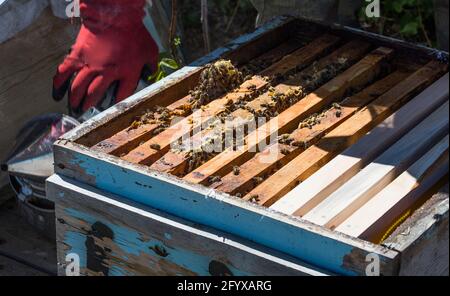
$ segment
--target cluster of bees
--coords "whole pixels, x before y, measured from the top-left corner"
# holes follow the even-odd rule
[[[303,84],[308,91],[308,92],[313,90],[329,81],[331,79],[335,77],[343,70],[348,67],[348,58],[340,57],[336,61],[326,65],[323,69],[317,69],[317,62],[314,62],[311,69],[308,73],[304,73],[301,78]]]
[[[139,117],[134,120],[129,127],[128,130],[129,131],[136,129],[143,125],[148,124],[154,124],[159,126],[160,127],[168,126],[169,120],[172,116],[173,116],[171,111],[164,107],[161,107],[157,106],[151,110],[147,110]],[[161,131],[159,128],[157,130]]]
[[[153,131],[155,136],[170,126],[170,122],[176,117],[185,116],[191,113],[195,109],[202,107],[219,96],[239,86],[243,81],[243,74],[228,60],[219,60],[217,62],[207,65],[205,70],[201,74],[200,81],[198,85],[194,90],[190,91],[191,99],[188,104],[185,104],[174,110],[170,110],[165,107],[157,106],[150,110],[146,110],[142,115],[134,120],[129,127],[128,130],[133,130],[145,124],[155,124],[159,127]]]
[[[210,153],[207,152],[201,148],[197,148],[190,151],[189,150],[188,157],[189,161],[188,161],[186,169],[186,173],[193,171],[195,169],[201,165],[210,158]]]
[[[276,91],[273,87],[269,88],[269,93],[268,93],[271,98],[271,102],[261,104],[262,109],[256,110],[248,110],[251,112],[257,117],[265,117],[268,119],[278,116],[280,112],[286,109],[299,100],[305,96],[305,93],[303,87],[300,86],[296,87],[290,87],[287,91],[283,93]]]
[[[160,126],[155,132],[156,134],[167,128],[174,116],[184,116],[196,109],[202,108],[211,101],[238,87],[254,73],[258,72],[270,66],[270,61],[259,61],[248,64],[240,72],[229,60],[220,60],[207,66],[200,76],[200,81],[196,88],[190,92],[191,98],[188,104],[175,110],[170,110],[163,107],[155,107],[152,111],[147,111],[130,126],[131,130],[143,124],[156,124]],[[245,109],[257,117],[265,117],[269,119],[278,116],[280,112],[291,106],[306,96],[306,94],[327,82],[348,66],[347,59],[341,58],[334,62],[319,69],[316,63],[308,71],[304,71],[299,75],[293,75],[288,78],[292,85],[300,85],[291,87],[286,91],[280,92],[271,86],[260,91],[245,96],[236,102],[231,100],[225,104],[224,109],[219,115],[219,120],[213,123],[208,127],[211,129],[218,125],[223,124],[225,119],[229,119],[232,112],[240,108]],[[222,134],[206,139],[205,144],[195,148],[181,147],[174,150],[187,152],[188,158],[186,173],[192,171],[213,157],[215,153],[206,149],[204,145],[211,145],[217,142],[217,137],[222,138]],[[320,113],[314,114],[301,122],[298,128],[311,128],[320,123],[326,111],[334,108],[336,117],[341,117],[341,105],[333,104],[330,108]],[[259,110],[254,110],[246,105],[259,93],[267,91],[270,98],[269,102],[261,103]],[[279,137],[279,143],[293,146],[300,145],[291,138],[289,133]],[[210,184],[222,181],[220,176],[214,176],[209,179]],[[263,177],[256,177],[253,181],[255,187],[264,181]],[[240,166],[235,166],[232,171],[237,177],[240,173]],[[258,196],[253,196],[251,202],[259,202]],[[267,78],[273,83],[275,78]],[[241,197],[242,193],[237,193],[236,197]],[[155,150],[160,147],[151,147]]]
[[[233,89],[239,86],[243,81],[243,74],[228,60],[220,60],[206,66],[205,70],[201,73],[199,85],[194,90],[190,91],[191,99],[190,104],[191,102],[192,109],[197,109]]]
[[[179,109],[171,110],[165,107],[156,106],[151,109],[147,109],[142,115],[134,120],[128,128],[128,132],[129,131],[136,129],[143,125],[149,124],[158,126],[159,127],[153,130],[153,135],[156,135],[160,133],[170,126],[172,120],[176,117],[184,116],[187,111],[183,108]]]
[[[323,117],[332,110],[333,110],[335,116],[338,118],[342,116],[342,106],[338,103],[333,103],[330,107],[325,109],[319,113],[314,113],[304,120],[298,125],[298,129],[305,129],[303,128],[312,129],[316,125],[321,123]],[[282,134],[278,139],[279,143],[293,146],[298,147],[304,147],[306,150],[308,143],[297,141],[292,138],[290,134]]]

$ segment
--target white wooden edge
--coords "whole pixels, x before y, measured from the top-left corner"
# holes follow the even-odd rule
[[[318,225],[325,225],[328,227],[333,227],[339,225],[343,218],[349,215],[366,202],[396,178],[405,169],[419,158],[432,145],[436,143],[448,130],[449,123],[448,112],[449,103],[447,102],[408,133],[392,146],[388,148],[385,152],[323,201],[304,216],[303,218]]]
[[[405,133],[431,113],[434,110],[448,99],[449,89],[449,75],[448,73],[441,78],[404,106],[384,121],[368,134],[359,141],[340,154],[277,202],[272,205],[270,209],[291,215],[309,203],[314,200],[320,201],[338,188],[351,178],[362,168],[369,163],[382,152],[383,148],[392,144],[400,138]]]
[[[379,221],[385,213],[403,200],[411,190],[415,188],[422,177],[427,171],[439,158],[442,154],[448,151],[449,143],[449,136],[447,135],[427,153],[390,184],[362,207],[348,218],[340,225],[335,230],[355,237],[359,237],[370,227]]]

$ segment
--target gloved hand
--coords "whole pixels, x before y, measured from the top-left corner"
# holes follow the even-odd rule
[[[80,10],[82,25],[75,43],[72,47],[70,53],[59,67],[53,81],[53,97],[57,100],[62,99],[69,88],[70,107],[75,110],[84,111],[100,103],[106,92],[113,83],[118,82],[118,86],[115,97],[117,103],[135,92],[141,74],[144,68],[147,73],[156,70],[158,59],[158,47],[145,27],[143,23],[145,0],[80,0]]]

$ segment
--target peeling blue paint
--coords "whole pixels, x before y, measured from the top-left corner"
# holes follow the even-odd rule
[[[114,265],[110,266],[108,277],[109,276],[130,276],[133,275],[127,272],[122,268],[117,265]]]
[[[70,250],[67,251],[66,255],[70,253],[73,253],[78,255],[80,259],[80,269],[85,268],[86,268],[87,264],[87,256],[86,258],[87,250],[85,244],[86,236],[78,232],[71,231],[67,231],[66,233],[65,231],[65,238],[64,242],[68,245],[70,246]]]
[[[209,275],[208,268],[212,258],[193,253],[187,250],[170,248],[165,245],[163,241],[153,239],[143,242],[139,233],[133,230],[113,224],[108,221],[100,220],[92,216],[74,209],[66,208],[65,213],[72,217],[83,221],[91,225],[97,222],[101,222],[110,228],[114,234],[114,242],[124,253],[139,256],[142,252],[154,257],[160,257],[151,249],[157,246],[166,248],[168,255],[163,260],[170,262],[193,272],[199,275]],[[87,236],[77,233],[67,232],[66,238],[65,242],[76,248],[80,252],[82,252],[84,257],[82,266],[86,267],[86,247],[83,246]],[[127,275],[127,271],[114,264],[114,269],[110,269],[109,275]],[[231,266],[227,266],[234,275],[240,276],[249,275]],[[123,259],[126,261],[128,257],[124,255]]]
[[[344,268],[343,264],[345,256],[351,253],[354,247],[350,244],[303,229],[291,224],[238,207],[217,199],[199,193],[168,182],[157,177],[130,170],[126,170],[115,164],[82,154],[76,154],[70,163],[74,165],[80,167],[91,180],[95,180],[95,187],[174,215],[236,235],[293,256],[308,263],[333,272],[348,275],[356,275],[355,271]],[[190,263],[186,261],[187,266],[192,270],[198,268]],[[149,187],[136,186],[136,182],[149,185]]]

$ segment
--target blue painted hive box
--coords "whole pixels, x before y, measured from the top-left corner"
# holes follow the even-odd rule
[[[344,27],[328,26],[299,19],[277,18],[251,34],[244,36],[121,102],[65,135],[54,146],[55,174],[47,180],[47,195],[55,202],[59,274],[65,275],[73,257],[79,258],[81,275],[360,275],[437,274],[448,271],[448,261],[439,259],[448,255],[448,194],[444,186],[448,170],[448,115],[443,115],[448,107],[448,54],[443,52]],[[220,59],[230,60],[243,73],[240,84],[194,111],[192,105],[195,88],[212,62]],[[224,124],[224,114],[236,118],[255,119],[258,115],[267,121],[257,122],[254,130],[244,129],[243,150],[233,146],[221,151],[198,152],[205,142],[213,142],[208,136],[212,126]],[[201,143],[193,150],[176,149],[171,145],[182,137],[199,138],[195,128],[199,120],[210,128],[202,131]],[[167,122],[168,115],[171,119],[177,115],[178,121]],[[274,122],[276,129],[263,130]],[[273,156],[263,161],[259,159],[266,154]],[[393,203],[387,208],[383,197]]]

